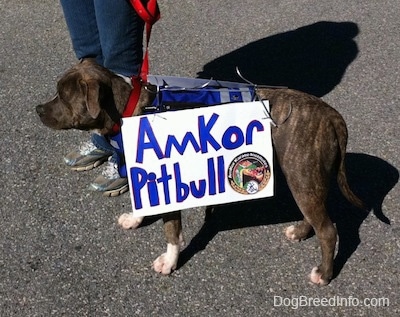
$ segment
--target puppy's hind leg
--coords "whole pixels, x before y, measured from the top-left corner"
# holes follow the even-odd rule
[[[311,282],[314,284],[322,286],[327,285],[330,281],[332,277],[333,273],[333,261],[335,248],[337,240],[337,231],[332,222],[329,218],[326,212],[324,206],[320,210],[321,217],[312,220],[311,223],[315,231],[316,235],[320,242],[321,249],[322,255],[322,263],[318,267],[314,267],[309,277]]]
[[[164,229],[167,242],[167,251],[158,257],[153,263],[153,269],[157,272],[166,275],[171,274],[173,270],[175,270],[177,266],[180,251],[180,247],[184,244],[182,233],[181,214],[179,210],[178,212],[168,213],[163,216],[164,225]]]
[[[337,231],[329,217],[325,208],[325,199],[321,199],[326,195],[319,195],[314,193],[298,195],[295,191],[293,195],[300,209],[304,216],[304,221],[297,226],[292,226],[286,229],[286,236],[296,239],[300,239],[305,238],[312,226],[320,243],[322,258],[322,262],[318,267],[314,267],[309,277],[311,282],[320,286],[327,285],[331,280],[333,272],[333,262],[334,254],[337,238]]]

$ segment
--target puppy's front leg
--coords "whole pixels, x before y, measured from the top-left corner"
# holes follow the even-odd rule
[[[118,220],[119,225],[124,229],[136,229],[142,222],[144,218],[145,217],[136,217],[131,213],[125,213],[121,215]]]
[[[184,244],[182,232],[181,216],[181,212],[179,210],[178,212],[168,213],[163,216],[164,226],[164,230],[167,242],[167,252],[159,256],[153,263],[153,267],[155,271],[164,275],[168,275],[174,270],[176,269],[180,251],[180,247]]]

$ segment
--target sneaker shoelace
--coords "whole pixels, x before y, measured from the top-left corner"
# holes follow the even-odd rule
[[[109,159],[106,165],[104,171],[103,169],[102,175],[107,179],[116,179],[120,177],[118,170],[118,164],[113,162]]]

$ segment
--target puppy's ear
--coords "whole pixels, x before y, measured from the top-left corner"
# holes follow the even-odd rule
[[[97,118],[101,110],[99,100],[99,93],[100,87],[97,81],[93,80],[89,81],[80,80],[80,85],[84,94],[86,101],[86,106],[89,114],[93,119]]]

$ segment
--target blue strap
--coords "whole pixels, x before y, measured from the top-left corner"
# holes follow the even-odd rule
[[[167,88],[159,87],[159,91],[153,103],[153,106],[160,107],[159,106],[171,104],[185,104],[187,108],[191,108],[191,105],[204,105],[209,106],[227,103],[240,102],[249,102],[254,100],[254,94],[255,92],[253,87],[234,88],[230,88],[208,87],[193,89],[172,88],[168,87]]]

